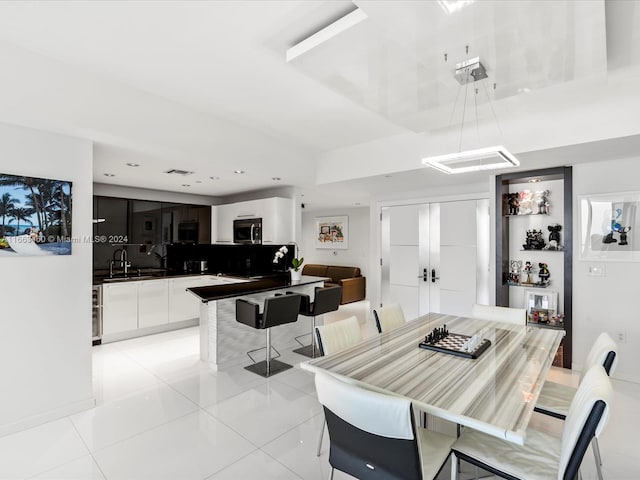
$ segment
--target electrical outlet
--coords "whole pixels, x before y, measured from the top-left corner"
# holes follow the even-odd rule
[[[627,336],[626,332],[618,332],[616,336],[618,342],[621,343],[626,344],[627,342]]]

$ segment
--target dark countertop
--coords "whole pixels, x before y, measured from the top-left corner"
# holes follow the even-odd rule
[[[310,284],[323,281],[328,281],[330,278],[311,276],[302,276],[301,280],[292,282],[288,273],[283,275],[267,276],[260,278],[250,278],[249,281],[238,283],[228,283],[220,285],[216,285],[188,288],[186,289],[199,298],[204,303],[211,301],[262,292]]]
[[[131,281],[149,280],[171,278],[207,276],[220,276],[212,272],[204,272],[200,273],[192,272],[182,272],[168,271],[163,269],[151,268],[144,268],[140,269],[131,269],[126,278],[121,271],[109,278],[108,270],[102,271],[94,271],[93,276],[93,285],[98,285]],[[221,275],[226,278],[249,278],[236,275]]]

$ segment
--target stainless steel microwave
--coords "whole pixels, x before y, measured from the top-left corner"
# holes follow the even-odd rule
[[[233,225],[233,239],[234,243],[245,244],[262,244],[262,218],[250,218],[248,219],[242,219],[234,220]]]

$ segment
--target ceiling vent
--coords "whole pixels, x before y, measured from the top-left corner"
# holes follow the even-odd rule
[[[163,173],[179,175],[183,176],[187,176],[192,174],[196,172],[183,170],[177,169],[170,169]]]

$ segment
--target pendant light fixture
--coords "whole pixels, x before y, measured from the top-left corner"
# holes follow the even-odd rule
[[[428,157],[422,159],[423,164],[448,174],[455,174],[486,170],[498,169],[519,166],[519,161],[502,145],[462,151],[462,140],[466,110],[466,101],[469,84],[488,78],[486,70],[480,61],[480,57],[475,57],[456,65],[455,77],[461,85],[465,85],[465,99],[460,133],[459,150],[454,153]],[[487,95],[496,123],[499,127],[491,101]],[[476,106],[476,123],[477,121],[477,103]]]

